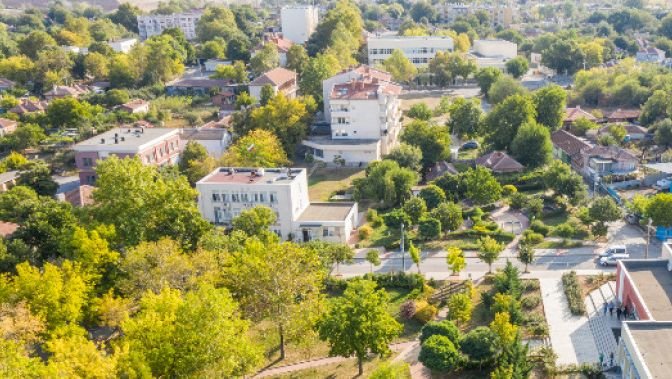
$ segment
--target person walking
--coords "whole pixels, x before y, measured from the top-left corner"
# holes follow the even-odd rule
[[[605,301],[603,304],[603,315],[605,315],[605,317],[608,309],[608,303]]]
[[[623,308],[623,319],[626,320],[627,320],[628,316],[629,309],[628,309],[627,305],[624,305]]]
[[[610,355],[610,365],[608,366],[614,366],[614,352],[611,352]]]
[[[616,309],[617,316],[617,320],[621,321],[620,320],[622,311],[620,307]]]
[[[613,301],[614,300],[610,301],[608,306],[610,317],[613,317],[614,303]]]

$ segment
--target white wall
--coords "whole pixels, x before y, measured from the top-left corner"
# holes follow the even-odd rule
[[[284,37],[295,43],[305,43],[314,31],[318,23],[318,8],[311,6],[289,6],[281,8],[281,29]]]
[[[517,44],[508,41],[502,40],[475,40],[473,46],[473,51],[478,54],[484,57],[494,57],[513,58],[517,56]]]
[[[423,67],[427,66],[430,60],[435,57],[436,53],[440,51],[453,51],[454,45],[452,38],[448,37],[422,36],[424,37],[385,37],[387,36],[380,37],[370,36],[368,39],[368,61],[369,65],[373,65],[381,63],[390,56],[394,50],[401,50],[408,59],[417,67]]]

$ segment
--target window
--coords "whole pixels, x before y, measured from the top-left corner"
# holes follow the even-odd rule
[[[93,160],[92,158],[84,157],[82,160],[84,168],[85,167],[91,167],[93,164]]]
[[[242,202],[246,202],[250,201],[248,199],[248,195],[247,193],[243,193],[242,195],[241,193],[241,198]]]
[[[346,124],[346,118],[344,117],[337,117],[336,119],[336,123],[339,124]]]
[[[272,203],[276,203],[277,201],[277,196],[275,192],[271,192],[270,195],[270,202]]]
[[[335,227],[324,227],[323,230],[323,237],[331,237],[335,235]]]
[[[232,195],[232,202],[237,203],[240,201],[239,198],[239,194],[235,193],[233,194]]]
[[[230,201],[230,197],[228,193],[223,193],[222,195],[221,193],[222,201],[223,202],[228,202]]]
[[[266,198],[265,193],[261,192],[263,193],[259,193],[259,202],[263,202],[262,203],[266,202]]]
[[[212,197],[213,201],[216,202],[220,202],[222,200],[220,194],[215,192],[213,192]]]

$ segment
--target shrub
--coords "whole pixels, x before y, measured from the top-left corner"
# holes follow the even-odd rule
[[[374,281],[379,287],[387,289],[398,288],[422,291],[425,285],[424,277],[416,273],[391,272],[389,273],[368,273],[364,275],[363,279]],[[325,280],[325,287],[328,292],[340,292],[344,290],[351,279],[345,279],[328,276]]]
[[[523,298],[522,297],[521,303],[522,307],[527,310],[530,310],[535,308],[540,304],[541,300],[539,296],[534,295],[532,296],[527,296]]]
[[[535,245],[539,244],[544,241],[544,236],[541,234],[535,232],[530,229],[523,231],[523,233],[522,238],[524,242],[530,244]]]
[[[519,192],[512,194],[510,197],[510,206],[511,208],[519,210],[525,208],[527,205],[527,201],[528,197],[524,194]]]
[[[545,238],[550,232],[550,227],[544,224],[542,221],[538,220],[534,220],[530,225],[530,229],[534,231],[534,232],[543,235]]]
[[[374,227],[379,227],[383,224],[383,219],[378,213],[375,209],[371,208],[367,211],[366,217],[367,221]]]
[[[408,300],[406,301],[400,305],[400,309],[399,313],[401,318],[407,320],[408,320],[412,319],[416,312],[416,302],[413,300]]]
[[[434,335],[426,340],[422,345],[418,360],[429,369],[444,372],[451,371],[459,367],[461,363],[461,359],[460,354],[454,344],[447,337],[440,335]]]
[[[529,292],[539,290],[540,286],[539,281],[537,280],[527,279],[529,280],[523,280],[522,283],[522,287],[521,287],[524,292]]]
[[[586,313],[585,305],[583,300],[581,288],[575,271],[571,271],[562,275],[562,281],[564,289],[565,294],[567,298],[569,307],[572,314],[577,315],[582,315]]]
[[[556,226],[553,231],[555,235],[564,238],[570,238],[574,235],[575,231],[573,227],[570,223],[565,222]]]
[[[362,225],[358,230],[358,236],[360,240],[365,240],[369,238],[372,235],[373,231],[372,227],[368,225]]]
[[[511,184],[507,184],[502,187],[502,192],[503,196],[507,197],[512,195],[518,192],[517,188],[513,185]]]
[[[420,239],[421,238],[425,240],[429,240],[437,238],[441,233],[441,223],[437,219],[429,217],[424,217],[426,218],[421,219],[418,227]]]
[[[402,362],[385,362],[377,367],[371,374],[368,379],[388,379],[392,378],[399,379],[411,379],[410,367],[408,363]]]
[[[436,306],[430,304],[423,300],[416,302],[416,312],[414,318],[421,323],[425,324],[434,319],[438,312]]]
[[[479,363],[486,361],[494,360],[498,357],[497,340],[497,336],[488,327],[480,326],[465,334],[460,341],[460,350],[469,357],[470,362]]]
[[[421,329],[421,333],[419,338],[421,343],[422,343],[429,338],[434,335],[441,335],[446,337],[457,346],[459,345],[460,333],[459,329],[452,321],[446,320],[440,321],[430,321]]]

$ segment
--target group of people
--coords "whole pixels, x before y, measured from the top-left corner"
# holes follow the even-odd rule
[[[618,320],[627,320],[630,315],[631,310],[624,303],[617,307],[613,300],[608,303],[605,301],[603,305],[603,313],[606,317],[607,312],[609,312],[610,317],[613,317],[614,309],[616,310],[616,315]]]

